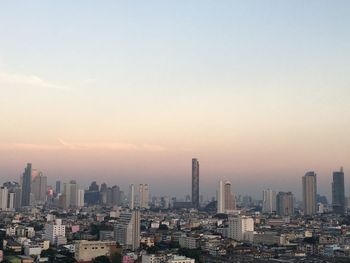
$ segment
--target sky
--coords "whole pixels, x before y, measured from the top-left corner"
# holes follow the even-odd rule
[[[344,165],[345,176],[350,165],[350,15],[350,1],[278,1],[184,0],[170,1],[93,1],[87,0],[67,1],[21,1],[5,0],[0,3],[0,180],[18,180],[28,161],[48,176],[50,181],[76,179],[84,187],[92,180],[120,185],[126,189],[128,184],[149,183],[153,194],[182,196],[190,193],[191,173],[191,158],[198,158],[200,163],[200,193],[207,197],[215,196],[217,180],[222,179],[230,180],[236,194],[260,196],[262,190],[268,187],[280,191],[293,191],[299,198],[301,193],[301,177],[308,171],[314,170],[318,175],[318,192],[330,197],[331,173]],[[347,193],[350,181],[345,177]]]

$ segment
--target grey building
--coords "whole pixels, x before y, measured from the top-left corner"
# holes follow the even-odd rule
[[[332,193],[332,202],[333,212],[337,214],[344,214],[345,212],[345,195],[344,178],[344,174],[342,166],[340,170],[341,171],[337,171],[333,172]]]
[[[30,163],[28,163],[23,174],[22,179],[22,200],[21,205],[24,206],[29,206],[30,204],[31,190],[32,172],[32,164]]]
[[[290,192],[279,192],[276,199],[277,201],[277,214],[281,216],[290,216],[294,214],[294,197],[292,193]]]
[[[192,158],[192,203],[193,207],[198,209],[199,207],[199,164],[198,160],[194,158],[193,160]]]

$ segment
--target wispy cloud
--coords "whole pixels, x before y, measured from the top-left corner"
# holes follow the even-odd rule
[[[5,150],[73,150],[71,151],[78,150],[99,150],[122,151],[133,151],[156,152],[162,152],[166,150],[163,146],[151,144],[135,144],[127,143],[111,142],[89,143],[69,143],[61,139],[59,139],[58,143],[54,144],[40,144],[24,143],[20,143],[0,144],[0,149]]]
[[[64,90],[68,90],[69,88],[65,86],[55,84],[47,81],[35,74],[21,74],[3,71],[0,71],[0,83],[7,84],[12,84],[25,86],[29,87],[44,88],[53,89]]]

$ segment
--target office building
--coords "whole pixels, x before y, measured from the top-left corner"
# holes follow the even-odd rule
[[[65,236],[66,232],[65,233],[66,229],[65,225],[62,225],[62,220],[60,219],[55,219],[57,220],[53,223],[49,223],[45,225],[45,229],[44,234],[45,238],[50,241],[50,243],[55,245],[57,246],[62,245],[67,243],[67,240]]]
[[[121,205],[121,194],[120,187],[116,185],[114,185],[111,189],[111,204],[113,205],[117,205],[117,206]]]
[[[56,181],[56,190],[55,188],[56,195],[61,193],[61,181],[57,180],[59,181]]]
[[[234,217],[229,219],[228,224],[229,226],[228,231],[228,237],[238,241],[251,241],[253,240],[254,228],[254,222],[253,218],[245,216],[237,216],[239,217]]]
[[[148,184],[140,184],[139,187],[139,206],[140,208],[144,208],[148,209],[149,207],[149,188]]]
[[[132,183],[129,187],[129,199],[128,197],[129,205],[129,209],[133,210],[134,209],[135,199],[134,201],[135,195],[134,190],[134,186]]]
[[[83,189],[79,189],[78,191],[78,195],[77,206],[79,208],[84,207],[84,199],[85,191]]]
[[[8,191],[7,187],[2,186],[1,188],[0,186],[0,210],[2,211],[6,211],[8,207]]]
[[[138,210],[134,210],[131,212],[125,212],[121,213],[119,218],[116,223],[114,228],[115,240],[122,246],[127,249],[136,250],[139,248],[140,244],[140,213]]]
[[[31,191],[32,173],[32,164],[30,163],[28,163],[23,174],[21,179],[22,183],[22,200],[21,205],[24,206],[29,206],[30,204]]]
[[[294,197],[292,193],[290,192],[279,192],[277,195],[277,203],[276,201],[277,214],[281,216],[290,216],[294,214]]]
[[[311,171],[312,172],[307,172],[302,178],[303,198],[303,210],[305,215],[312,215],[316,214],[317,208],[316,200],[317,190],[317,184],[316,173]]]
[[[344,172],[342,166],[340,170],[341,171],[337,171],[333,172],[332,193],[332,204],[333,212],[337,214],[344,214],[345,212],[345,193],[344,176]]]
[[[39,172],[33,179],[31,186],[31,191],[33,198],[34,198],[33,203],[38,203],[43,204],[46,202],[47,198],[47,177],[42,174],[44,173],[40,172]]]
[[[221,179],[219,182],[218,189],[217,208],[217,213],[227,213],[228,211],[235,210],[236,208],[235,204],[235,200],[234,196],[231,191],[231,184],[229,181],[223,182]]]
[[[268,190],[263,190],[263,197],[262,212],[265,213],[271,213],[276,211],[276,192],[270,189],[266,189]]]
[[[199,207],[199,164],[198,160],[194,158],[193,160],[192,158],[192,204],[194,208],[198,209]]]

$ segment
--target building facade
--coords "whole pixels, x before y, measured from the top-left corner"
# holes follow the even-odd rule
[[[333,212],[337,214],[344,214],[345,212],[345,195],[344,176],[344,172],[342,167],[340,170],[341,171],[337,171],[333,172],[332,193],[332,204]]]
[[[263,190],[263,197],[262,212],[265,213],[271,213],[276,211],[276,192],[270,189],[266,189],[268,190]]]
[[[194,208],[198,209],[199,207],[199,164],[198,160],[194,158],[193,160],[192,158],[192,204]]]
[[[317,192],[317,182],[316,173],[312,171],[313,172],[307,172],[302,178],[303,198],[303,210],[305,215],[312,215],[316,214],[317,208],[316,200]]]
[[[121,213],[119,218],[116,223],[114,229],[115,240],[122,246],[125,248],[133,250],[137,250],[139,248],[140,244],[140,211],[136,210],[134,210],[130,212],[125,212]]]

